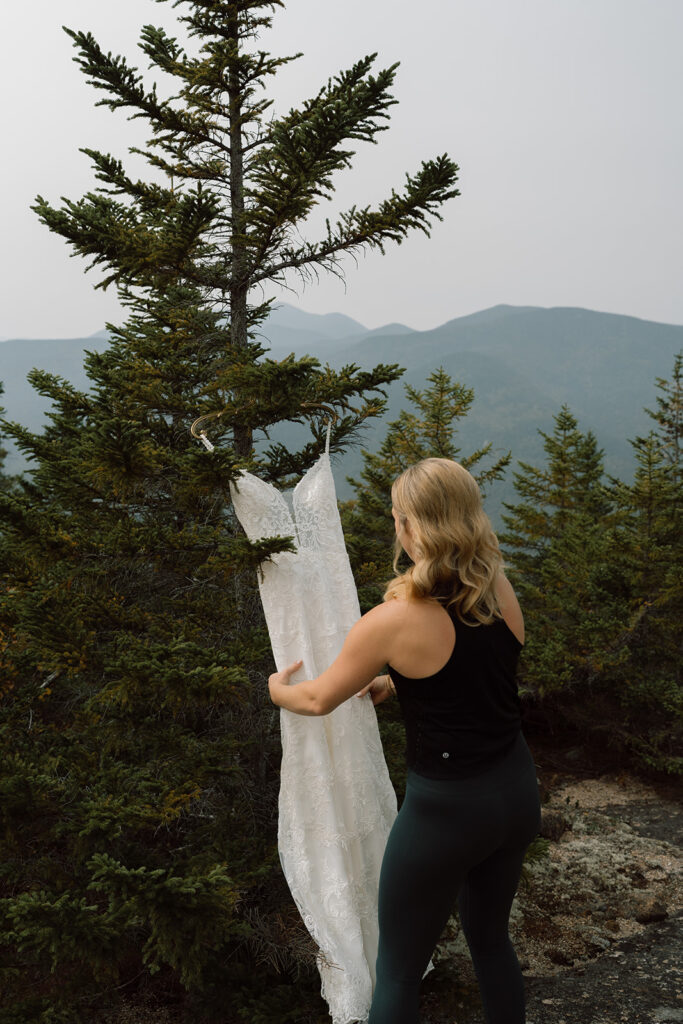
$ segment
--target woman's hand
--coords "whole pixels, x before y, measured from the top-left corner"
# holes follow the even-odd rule
[[[277,699],[279,694],[278,687],[285,686],[289,686],[291,677],[295,672],[299,670],[303,663],[302,659],[291,664],[282,671],[271,674],[268,681],[270,695],[271,699],[277,706],[281,701]]]
[[[376,677],[360,691],[355,696],[362,697],[369,693],[372,699],[373,705],[377,705],[385,700],[391,695],[395,693],[390,677],[386,674]]]

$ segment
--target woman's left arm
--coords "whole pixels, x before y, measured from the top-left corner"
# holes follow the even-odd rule
[[[274,704],[299,714],[318,716],[328,714],[372,681],[391,658],[391,639],[394,634],[395,601],[374,607],[356,622],[345,639],[341,652],[329,668],[315,679],[289,685],[290,678],[300,668],[301,662],[295,662],[282,671],[269,676],[269,692]]]

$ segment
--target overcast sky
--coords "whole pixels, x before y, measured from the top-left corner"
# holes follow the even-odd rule
[[[308,238],[317,239],[320,222],[353,205],[377,204],[419,169],[421,161],[446,152],[460,166],[460,196],[446,203],[429,239],[417,231],[399,246],[344,261],[345,284],[330,274],[304,287],[293,277],[294,292],[275,292],[286,301],[313,313],[342,312],[373,328],[395,320],[421,330],[498,303],[582,307],[683,324],[683,59],[683,0],[420,0],[290,0],[258,42],[261,48],[282,56],[302,51],[304,56],[284,67],[268,87],[277,114],[315,94],[330,76],[377,50],[376,70],[399,61],[389,130],[378,134],[378,145],[358,143],[353,166],[335,177],[336,195],[311,221]],[[61,26],[91,31],[103,49],[124,56],[167,96],[175,90],[137,47],[143,24],[163,25],[183,42],[188,38],[176,18],[188,8],[145,0],[34,0],[29,4],[5,4],[0,15],[3,161],[0,338],[85,336],[126,318],[112,289],[93,291],[103,273],[75,255],[66,241],[43,226],[29,208],[39,194],[58,207],[61,195],[75,201],[97,185],[89,159],[78,147],[96,148],[120,158],[133,176],[153,178],[142,158],[128,156],[128,146],[145,146],[147,123],[93,104],[105,94],[94,90],[73,60],[77,51]]]

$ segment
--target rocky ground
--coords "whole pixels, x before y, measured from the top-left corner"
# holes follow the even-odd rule
[[[544,803],[542,832],[550,840],[548,857],[530,866],[513,908],[510,930],[526,977],[528,1024],[672,1024],[683,1021],[683,807],[673,786],[651,786],[623,774],[588,778],[539,770]],[[440,950],[442,958],[424,984],[423,1015],[426,1024],[483,1024],[483,1016],[468,953],[456,924]]]

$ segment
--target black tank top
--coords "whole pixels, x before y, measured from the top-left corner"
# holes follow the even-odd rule
[[[434,675],[419,679],[406,678],[394,668],[387,666],[401,706],[406,728],[406,761],[415,772],[430,778],[465,778],[484,772],[511,749],[521,728],[520,702],[516,682],[516,668],[522,645],[501,618],[488,625],[467,626],[449,610],[456,630],[456,642],[448,662]]]

